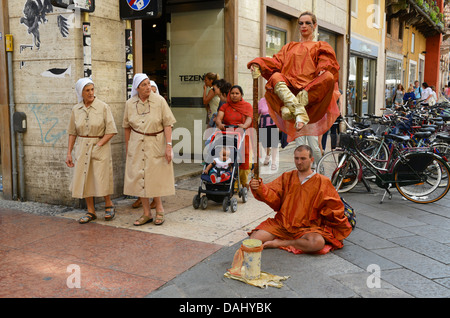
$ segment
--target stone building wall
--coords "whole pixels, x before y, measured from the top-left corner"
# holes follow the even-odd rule
[[[77,80],[83,76],[83,50],[81,21],[83,17],[63,9],[54,7],[46,12],[41,9],[41,20],[30,11],[30,0],[9,1],[10,31],[14,38],[13,70],[15,103],[16,111],[25,113],[27,117],[27,131],[24,135],[25,172],[25,185],[26,199],[31,201],[46,202],[54,204],[75,205],[79,202],[73,199],[69,190],[72,171],[65,164],[68,138],[67,127],[71,109],[77,102],[74,88]],[[124,103],[126,99],[125,70],[125,22],[120,20],[118,1],[96,0],[96,12],[90,14],[92,59],[92,78],[96,86],[96,96],[110,105],[118,128],[119,134],[112,139],[112,147],[114,167],[115,193],[121,195],[123,184],[124,148],[122,123]],[[37,28],[29,28],[33,21],[38,21]]]

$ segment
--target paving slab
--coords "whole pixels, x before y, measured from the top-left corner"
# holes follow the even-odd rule
[[[450,266],[444,264],[428,257],[406,248],[400,247],[395,247],[393,248],[389,248],[374,250],[373,251],[381,256],[401,265],[405,268],[408,269],[425,277],[431,279],[443,278],[450,277]]]
[[[29,202],[0,201],[0,297],[55,297],[106,298],[110,297],[202,299],[223,298],[257,298],[262,300],[288,298],[385,298],[390,297],[401,298],[450,297],[449,251],[450,203],[449,195],[436,203],[423,205],[405,201],[394,189],[392,200],[387,198],[380,204],[383,191],[373,186],[371,194],[360,184],[350,192],[341,194],[357,211],[357,227],[344,242],[344,248],[322,255],[297,255],[278,249],[269,249],[262,252],[262,270],[277,275],[290,276],[281,289],[270,287],[264,290],[222,276],[231,265],[234,254],[249,231],[275,213],[264,204],[255,200],[250,193],[247,204],[238,199],[238,212],[222,212],[221,205],[211,202],[205,210],[192,208],[192,198],[198,192],[200,164],[176,165],[176,195],[163,198],[167,221],[161,226],[150,224],[137,228],[133,223],[142,213],[142,208],[132,209],[133,198],[123,197],[116,198],[117,214],[113,221],[103,221],[104,204],[98,202],[99,219],[83,226],[76,220],[86,212],[82,209]],[[280,152],[279,167],[275,172],[262,165],[262,176],[265,183],[273,180],[283,172],[294,169],[292,154],[294,146]],[[80,265],[83,288],[67,288],[67,267],[71,264]],[[367,283],[371,276],[368,266],[375,264],[380,267],[380,288],[371,288]]]
[[[418,298],[446,298],[450,297],[450,289],[425,277],[407,269],[395,269],[393,270],[383,271],[381,276],[383,280],[385,280],[391,284],[411,295]]]

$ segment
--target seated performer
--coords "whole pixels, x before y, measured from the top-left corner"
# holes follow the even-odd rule
[[[266,185],[260,180],[251,179],[250,186],[255,198],[269,205],[276,213],[275,218],[270,218],[263,222],[250,233],[250,238],[262,240],[264,248],[282,248],[295,253],[324,253],[330,250],[344,247],[342,241],[351,233],[352,228],[347,218],[344,214],[344,205],[337,192],[328,178],[311,170],[311,165],[314,160],[310,146],[302,145],[294,150],[294,159],[297,170],[286,172],[276,179]]]
[[[314,31],[317,26],[317,20],[314,14],[310,12],[303,12],[299,18],[301,38],[299,42],[291,42],[282,47],[280,51],[272,57],[259,57],[249,62],[247,66],[251,69],[253,78],[257,78],[261,75],[267,80],[265,97],[269,105],[269,113],[279,128],[288,135],[288,142],[300,136],[307,135],[319,136],[327,132],[340,114],[336,104],[339,94],[337,82],[339,76],[338,72],[340,68],[333,49],[328,43],[321,41],[314,41]]]

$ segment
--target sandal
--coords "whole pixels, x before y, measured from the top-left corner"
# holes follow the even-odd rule
[[[107,221],[112,220],[115,216],[115,206],[108,206],[106,207],[105,208],[105,220]]]
[[[270,157],[268,155],[265,159],[263,164],[265,165],[269,165],[270,161]]]
[[[140,226],[153,221],[153,219],[152,218],[145,215],[142,215],[139,219],[135,221],[134,225],[136,226]]]
[[[272,164],[271,166],[271,170],[277,170],[277,165],[276,164]]]
[[[89,223],[91,221],[95,220],[97,218],[95,214],[93,213],[89,213],[89,212],[87,213],[77,221],[81,224]]]
[[[132,204],[132,208],[138,208],[142,206],[142,202],[140,197]]]
[[[157,210],[156,214],[156,218],[154,224],[157,225],[161,225],[163,224],[165,220],[164,215],[164,211],[158,212]]]

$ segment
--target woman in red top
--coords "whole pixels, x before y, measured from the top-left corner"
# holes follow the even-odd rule
[[[216,123],[218,129],[225,130],[228,125],[236,126],[239,128],[246,129],[252,126],[253,108],[251,104],[243,100],[243,91],[241,87],[235,84],[230,90],[230,92],[227,98],[227,103],[221,106],[217,114]],[[240,165],[240,180],[242,185],[248,188],[248,176],[250,172],[250,144],[249,146],[250,139],[247,134],[245,137],[245,162]]]

